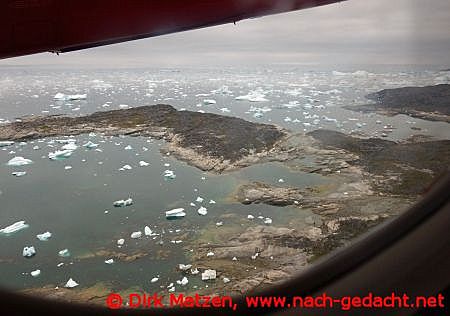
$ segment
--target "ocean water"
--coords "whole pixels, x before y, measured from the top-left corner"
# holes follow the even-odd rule
[[[0,286],[16,290],[47,285],[63,286],[69,278],[74,278],[83,288],[103,281],[112,283],[118,289],[137,286],[151,292],[180,278],[175,267],[180,263],[188,263],[189,250],[184,245],[200,230],[219,221],[232,226],[220,217],[226,212],[246,218],[248,214],[272,218],[275,226],[286,225],[294,217],[301,226],[312,212],[289,208],[280,208],[264,205],[240,205],[228,199],[239,184],[259,180],[276,185],[306,187],[324,183],[325,179],[318,175],[295,172],[278,163],[266,163],[219,175],[203,172],[160,152],[163,141],[142,137],[109,137],[101,135],[81,135],[73,138],[79,147],[70,158],[56,161],[48,159],[48,153],[58,150],[62,145],[56,141],[64,138],[35,140],[0,148],[0,229],[23,219],[29,227],[10,236],[0,236]],[[414,134],[428,135],[440,139],[450,139],[450,130],[447,123],[426,121],[402,115],[388,117],[376,114],[366,114],[344,110],[342,106],[370,103],[364,95],[383,89],[410,86],[422,86],[450,82],[450,73],[431,70],[410,71],[315,71],[274,67],[269,69],[216,69],[73,70],[6,68],[0,74],[0,125],[26,115],[64,115],[78,116],[99,111],[161,103],[170,104],[180,110],[200,111],[240,117],[251,121],[278,125],[296,132],[306,132],[322,128],[377,137],[383,133],[383,126],[391,125],[395,128],[386,139],[403,140]],[[128,253],[135,251],[149,252],[148,256],[132,262],[117,261],[110,265],[103,263],[108,257],[88,255],[103,249]],[[165,211],[179,207],[186,208],[187,215],[183,220],[168,221],[164,215]],[[55,93],[87,94],[86,100],[64,101],[54,100]],[[7,166],[7,162],[18,155],[33,160],[31,165],[19,167]],[[131,232],[142,231],[147,224],[158,236],[130,239]],[[113,201],[129,198],[135,202],[131,207],[113,208]],[[24,246],[35,246],[37,254],[28,260],[21,255]],[[39,241],[35,235],[48,231],[54,235],[47,242]],[[177,178],[169,180],[162,177],[165,170],[173,170]],[[68,248],[72,256],[65,258],[59,257],[57,251]],[[82,145],[89,141],[99,144],[98,149],[86,149]],[[199,216],[196,211],[201,205],[208,209],[207,216]],[[13,171],[27,171],[26,175],[19,177],[12,175]],[[118,238],[126,239],[123,248],[116,247]],[[40,277],[31,277],[30,271],[41,269]],[[139,167],[139,161],[148,162],[149,166]],[[125,165],[130,165],[132,170],[118,170]],[[155,283],[149,283],[156,275],[161,279]],[[205,198],[203,202],[196,202],[197,197]],[[413,131],[410,127],[418,127],[421,131]],[[158,255],[162,251],[167,252],[165,256]],[[182,243],[172,243],[183,238]]]

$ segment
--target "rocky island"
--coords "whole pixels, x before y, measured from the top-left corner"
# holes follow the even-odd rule
[[[346,109],[365,112],[378,112],[382,114],[389,115],[403,114],[422,119],[434,121],[441,121],[450,123],[450,84],[440,84],[440,85],[420,87],[407,87],[392,89],[387,89],[365,96],[370,100],[377,102],[372,104],[345,107]]]

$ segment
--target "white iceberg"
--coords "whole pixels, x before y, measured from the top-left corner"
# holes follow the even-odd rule
[[[128,165],[125,165],[119,169],[119,171],[132,170],[133,169],[130,165],[126,164]]]
[[[184,212],[184,208],[177,208],[165,212],[166,218],[169,219],[181,218],[186,216],[186,213]]]
[[[264,220],[264,224],[270,225],[271,223],[272,225],[272,219],[270,218],[265,218]]]
[[[217,270],[207,269],[201,274],[201,276],[203,281],[209,280],[213,280],[216,279],[217,274],[216,271]]]
[[[0,147],[5,147],[13,145],[15,142],[13,141],[0,141]]]
[[[144,233],[146,236],[150,236],[152,235],[152,231],[149,226],[145,226],[144,229]]]
[[[142,237],[142,232],[140,231],[135,231],[137,232],[132,232],[130,237],[133,239],[137,239]]]
[[[68,158],[73,154],[73,151],[71,150],[64,150],[60,151],[51,152],[48,154],[48,158],[52,160],[60,160]]]
[[[48,241],[49,237],[50,239],[52,235],[51,233],[47,231],[47,232],[40,234],[39,234],[35,236],[41,241]]]
[[[144,167],[151,165],[150,164],[144,161],[139,161],[139,166]]]
[[[40,275],[41,274],[41,270],[38,269],[30,272],[31,276],[36,277]]]
[[[198,274],[199,272],[198,268],[194,268],[192,269],[191,270],[191,274],[194,275]]]
[[[60,250],[58,253],[59,256],[64,257],[69,257],[70,255],[70,253],[68,249],[62,249],[64,250]]]
[[[124,244],[125,242],[125,240],[123,239],[118,239],[117,242],[118,245],[120,246]]]
[[[9,166],[19,166],[28,165],[33,163],[33,161],[20,156],[18,156],[9,160],[7,164]]]
[[[159,279],[158,277],[153,277],[155,278],[152,278],[150,282],[153,283],[157,282]]]
[[[253,220],[254,218],[254,216],[253,215],[249,215],[246,217],[250,220]]]
[[[84,147],[88,149],[91,149],[99,147],[98,146],[98,144],[91,142],[93,141],[88,141],[87,143],[83,144],[83,148]]]
[[[196,199],[196,203],[197,202],[201,203],[205,200],[201,197],[197,197]]]
[[[214,253],[214,252],[211,251],[207,253],[206,256],[209,257],[216,255]]]
[[[111,258],[112,259],[108,259],[104,261],[106,265],[107,264],[113,264],[114,262],[115,261]]]
[[[177,280],[177,284],[184,286],[188,284],[188,280],[187,277],[183,277],[183,279],[181,280]]]
[[[18,221],[13,224],[6,227],[2,229],[0,229],[0,234],[8,235],[12,234],[21,230],[29,227],[29,225],[24,223],[26,222],[24,221]]]
[[[68,150],[73,151],[77,149],[79,147],[73,142],[69,142],[71,143],[66,144],[61,147],[61,149],[66,150]]]
[[[229,278],[225,277],[223,277],[223,282],[225,283],[229,283],[231,280]]]
[[[180,269],[178,270],[185,271],[186,271],[192,268],[192,265],[190,264],[179,264],[178,268]]]
[[[175,179],[176,177],[175,173],[171,170],[165,170],[163,174],[164,178],[167,179]]]
[[[21,177],[27,174],[27,172],[25,171],[14,171],[16,172],[12,172],[11,174],[17,177]]]
[[[202,206],[203,207],[201,207],[197,210],[198,214],[203,216],[207,215],[207,208],[206,208]]]
[[[211,99],[205,99],[204,101],[203,99],[203,104],[208,105],[212,105],[217,103],[215,100]]]
[[[223,222],[216,222],[216,226],[219,227],[223,226]]]
[[[84,100],[88,97],[87,96],[86,94],[80,94],[68,95],[61,93],[57,93],[54,97],[55,100],[60,101],[65,101],[80,100]]]
[[[65,287],[68,288],[73,288],[79,285],[78,283],[71,278],[66,282]]]
[[[34,247],[32,246],[27,247],[27,246],[23,248],[23,252],[22,253],[24,257],[28,258],[33,257],[36,253],[36,251]]]
[[[119,200],[114,202],[113,205],[115,207],[124,207],[129,206],[133,204],[133,200],[130,198],[129,198],[125,200]]]

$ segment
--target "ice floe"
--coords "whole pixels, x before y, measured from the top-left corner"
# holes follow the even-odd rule
[[[175,173],[173,172],[175,171],[169,170],[165,170],[163,174],[163,177],[166,179],[175,179],[176,177]]]
[[[32,277],[37,277],[41,274],[41,270],[37,269],[38,270],[31,271],[31,273],[30,273]]]
[[[184,208],[176,208],[165,212],[166,218],[169,219],[181,218],[186,216],[186,213],[184,212]]]
[[[198,214],[203,216],[207,215],[207,208],[206,208],[202,206],[203,207],[201,207],[197,210]]]
[[[13,145],[15,142],[13,141],[0,141],[0,147],[5,147]]]
[[[150,165],[150,164],[144,161],[139,161],[139,166],[141,167],[145,167]]]
[[[189,281],[188,281],[187,277],[183,277],[182,280],[177,280],[177,282],[176,280],[177,284],[184,286],[187,285]]]
[[[150,282],[152,283],[156,283],[159,279],[158,277],[153,277],[155,278],[152,278]]]
[[[145,226],[144,229],[144,234],[147,236],[151,236],[153,233],[149,226]]]
[[[23,252],[22,253],[23,257],[29,258],[33,257],[36,253],[36,251],[34,247],[35,246],[27,246],[23,248]]]
[[[179,264],[178,266],[179,270],[184,271],[186,271],[192,268],[192,265],[190,264]]]
[[[59,256],[64,257],[69,257],[70,255],[70,253],[68,249],[62,249],[64,250],[60,250],[58,253]]]
[[[66,101],[79,100],[83,100],[87,99],[87,94],[81,94],[67,95],[63,93],[57,93],[54,97],[55,100],[60,101]]]
[[[11,174],[17,177],[21,177],[27,174],[27,172],[23,171],[14,171],[16,172],[12,172]]]
[[[135,231],[137,232],[132,232],[130,236],[132,239],[137,239],[142,237],[142,232],[140,231]]]
[[[52,160],[62,160],[68,158],[73,154],[73,150],[62,150],[60,151],[51,152],[48,154],[48,158]]]
[[[133,202],[132,198],[129,198],[125,200],[118,200],[113,203],[113,206],[116,207],[124,207],[129,206],[133,204]]]
[[[88,141],[87,143],[83,144],[83,148],[84,147],[88,149],[93,149],[98,147],[98,144],[91,142],[93,141]]]
[[[202,280],[204,281],[208,280],[212,280],[216,279],[217,275],[216,270],[208,269],[206,269],[201,275]]]
[[[114,260],[111,258],[112,259],[108,259],[104,261],[106,263],[104,264],[109,264],[109,265],[114,263]]]
[[[24,222],[26,221],[19,221],[2,229],[0,229],[0,234],[7,235],[8,235],[12,234],[29,227],[29,225]]]
[[[264,102],[269,101],[266,97],[264,92],[261,90],[253,90],[255,91],[251,91],[246,95],[239,96],[235,98],[235,100],[240,101],[259,102]]]
[[[20,156],[18,156],[9,160],[7,164],[9,166],[21,166],[28,165],[33,163],[33,161]]]
[[[65,287],[68,288],[73,288],[79,285],[78,283],[71,278],[66,282]]]
[[[120,246],[124,245],[125,241],[124,239],[118,239],[117,242],[118,245]]]
[[[41,241],[48,241],[52,236],[52,234],[51,233],[47,231],[47,232],[40,234],[36,235],[37,239],[39,239]]]

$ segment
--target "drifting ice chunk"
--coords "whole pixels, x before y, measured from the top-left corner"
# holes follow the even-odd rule
[[[64,249],[58,252],[58,254],[59,256],[64,257],[69,257],[70,255],[70,253],[68,249]]]
[[[119,169],[119,171],[132,170],[132,167],[129,165],[125,165]]]
[[[145,226],[144,229],[144,233],[146,236],[150,236],[152,235],[152,231],[149,226]]]
[[[264,224],[268,224],[266,225],[272,224],[272,219],[270,218],[265,218],[264,220]]]
[[[66,144],[63,146],[62,147],[63,150],[68,150],[73,151],[77,149],[78,147],[75,143],[71,142],[71,143]]]
[[[178,280],[177,283],[178,284],[182,285],[183,286],[187,285],[188,284],[188,280],[187,277],[183,277],[183,278],[182,280]]]
[[[216,279],[216,270],[214,270],[208,269],[204,271],[201,276],[202,276],[202,280],[204,281],[208,280],[212,280]]]
[[[114,202],[113,205],[113,206],[118,207],[124,207],[129,206],[133,204],[133,200],[130,198],[129,198],[125,200],[119,200]]]
[[[114,262],[115,261],[111,258],[112,259],[108,259],[104,261],[106,264],[113,264]]]
[[[65,170],[69,170],[72,169],[72,166],[68,166],[70,165],[64,167]]]
[[[18,156],[9,160],[7,164],[9,166],[19,166],[28,165],[33,163],[33,161],[20,156]]]
[[[159,279],[158,277],[153,277],[155,278],[152,278],[150,282],[153,283],[157,282]]]
[[[30,273],[32,275],[30,276],[36,277],[40,275],[41,273],[42,272],[38,269],[36,270],[35,270]]]
[[[228,108],[224,107],[225,108],[221,108],[220,111],[224,113],[227,113],[231,112]]]
[[[198,274],[199,272],[200,271],[196,268],[192,269],[191,270],[191,274],[194,275]]]
[[[197,197],[196,202],[201,203],[205,200],[201,197]]]
[[[125,109],[129,108],[129,105],[124,104],[120,104],[119,107],[121,109]]]
[[[204,101],[203,99],[203,103],[206,105],[210,105],[218,103],[214,100],[212,99],[205,99]]]
[[[84,147],[88,149],[91,149],[99,147],[97,146],[99,145],[94,143],[91,141],[86,142],[88,143],[83,144],[83,148]]]
[[[12,234],[21,230],[29,227],[29,225],[24,223],[26,222],[24,221],[19,221],[15,223],[2,229],[0,229],[0,234],[8,235]]]
[[[60,151],[51,152],[48,154],[48,158],[52,160],[60,160],[68,158],[73,154],[73,151],[71,150],[64,150]]]
[[[186,216],[186,213],[184,212],[184,208],[177,208],[165,212],[166,217],[167,219],[176,218],[181,218]]]
[[[171,170],[165,170],[163,174],[164,178],[167,179],[175,179],[176,177],[175,173]]]
[[[199,208],[197,212],[198,212],[198,214],[203,216],[207,215],[207,208],[206,208],[202,206],[202,207]]]
[[[50,239],[52,235],[51,233],[47,231],[47,232],[40,234],[39,234],[35,236],[41,241],[48,241],[49,237]]]
[[[13,141],[0,141],[0,147],[4,147],[13,145],[15,142]]]
[[[27,172],[23,171],[15,171],[17,172],[12,172],[12,176],[13,175],[17,177],[21,177],[27,174]]]
[[[66,288],[73,288],[79,285],[78,283],[71,278],[70,278],[65,285]]]
[[[229,278],[225,277],[223,277],[223,282],[225,283],[229,283],[231,280]]]
[[[223,226],[223,222],[216,222],[216,226],[219,227]]]
[[[246,217],[250,220],[253,220],[254,218],[254,216],[253,215],[249,215]]]
[[[265,98],[265,94],[260,90],[255,90],[257,91],[252,91],[250,92],[246,95],[236,97],[235,100],[240,101],[260,102],[265,102],[269,100]]]
[[[118,245],[120,246],[124,244],[125,240],[123,239],[118,239],[117,242]]]
[[[130,237],[133,239],[137,239],[142,237],[142,232],[140,231],[135,231],[137,232],[133,232]]]
[[[139,161],[139,166],[144,167],[151,165],[150,164],[144,161]]]
[[[34,247],[32,246],[28,247],[24,247],[23,249],[23,253],[22,253],[24,257],[29,258],[33,257],[36,253],[36,251]]]
[[[214,252],[208,252],[206,256],[209,257],[214,256]]]
[[[216,204],[216,201],[212,200],[211,201],[210,199],[209,204]]]
[[[184,265],[186,264],[179,264],[178,268],[180,268],[178,269],[182,271],[186,271],[190,269],[191,269],[192,265],[190,264]]]

